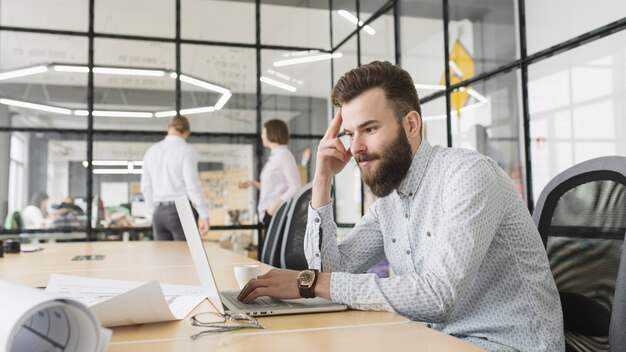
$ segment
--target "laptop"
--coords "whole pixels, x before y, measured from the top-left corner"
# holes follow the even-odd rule
[[[259,297],[248,305],[237,300],[238,291],[219,291],[196,223],[189,200],[185,197],[180,197],[175,200],[176,207],[193,261],[203,292],[220,313],[242,313],[254,316],[261,316],[295,314],[329,312],[346,310],[347,306],[330,301],[319,297],[311,299],[302,298],[298,299],[282,300],[265,297]]]

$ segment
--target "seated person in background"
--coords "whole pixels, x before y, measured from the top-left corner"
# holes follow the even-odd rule
[[[22,212],[22,218],[24,229],[37,229],[46,228],[48,223],[48,217],[47,210],[48,198],[49,198],[47,194],[43,192],[35,192],[32,196],[29,204]]]
[[[84,213],[83,209],[78,206],[74,204],[74,198],[71,196],[67,196],[63,201],[63,202],[57,205],[53,205],[52,208],[56,210],[55,213],[57,215],[64,215],[68,214],[79,215],[83,215]]]
[[[426,322],[428,327],[466,340],[489,351],[564,351],[563,321],[560,300],[541,239],[525,204],[506,173],[491,159],[472,150],[434,146],[421,138],[422,120],[418,97],[413,81],[407,72],[387,62],[373,62],[348,72],[337,83],[332,94],[333,103],[340,108],[319,145],[304,247],[309,267],[324,272],[275,269],[249,282],[239,295],[240,301],[249,302],[262,295],[279,298],[322,297],[357,309],[395,312],[416,321]],[[353,157],[358,164],[362,179],[379,198],[345,238],[338,244],[331,200],[331,181]],[[363,274],[367,269],[386,257],[397,276],[379,279],[376,274]],[[351,145],[346,149],[338,137],[342,123]]]

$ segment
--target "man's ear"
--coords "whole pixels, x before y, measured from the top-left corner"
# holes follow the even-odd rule
[[[405,116],[404,121],[404,125],[406,133],[408,138],[419,136],[420,131],[422,122],[421,117],[417,111],[411,111]]]

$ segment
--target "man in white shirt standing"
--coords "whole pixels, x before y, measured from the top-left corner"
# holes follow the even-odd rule
[[[186,117],[177,114],[166,127],[167,135],[165,139],[149,148],[143,158],[143,173],[141,179],[141,189],[147,204],[153,211],[153,235],[155,240],[170,240],[185,241],[185,236],[173,201],[180,196],[187,196],[194,207],[194,214],[199,222],[199,230],[202,235],[209,230],[208,210],[205,202],[198,173],[198,166],[197,153],[186,141],[191,133],[189,122]]]

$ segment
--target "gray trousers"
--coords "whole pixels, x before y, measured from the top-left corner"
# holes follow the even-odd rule
[[[181,223],[175,205],[171,204],[172,205],[158,205],[154,210],[152,223],[153,235],[154,240],[165,241],[185,241],[185,237]],[[199,217],[197,211],[192,206],[194,217],[197,223]]]

